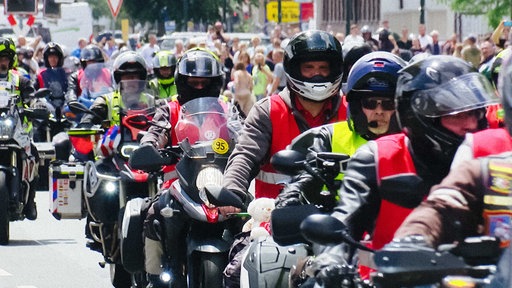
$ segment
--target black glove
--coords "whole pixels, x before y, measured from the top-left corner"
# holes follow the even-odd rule
[[[346,263],[342,256],[334,254],[326,253],[322,253],[314,259],[309,267],[306,267],[306,274],[311,277],[315,277],[317,283],[327,288],[332,287],[340,287],[342,282],[344,273],[347,268]]]

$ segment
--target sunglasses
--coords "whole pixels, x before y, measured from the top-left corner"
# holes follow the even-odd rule
[[[386,100],[368,99],[362,99],[361,103],[363,108],[371,110],[375,110],[379,104],[380,106],[381,104],[382,109],[388,111],[395,110],[395,105],[394,100]]]

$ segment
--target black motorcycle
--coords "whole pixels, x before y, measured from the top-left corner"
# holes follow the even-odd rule
[[[273,210],[271,217],[272,236],[257,239],[252,242],[246,253],[249,257],[244,257],[241,273],[241,287],[259,287],[264,284],[268,287],[288,287],[290,269],[300,260],[314,253],[308,242],[301,236],[300,224],[303,219],[312,214],[330,211],[336,202],[335,196],[342,182],[335,178],[343,169],[350,156],[344,154],[310,151],[307,147],[311,146],[316,130],[313,129],[298,136],[287,149],[277,152],[271,159],[271,163],[275,169],[281,173],[292,176],[305,171],[327,188],[320,193],[316,192],[312,195],[306,191],[302,191],[302,197],[305,201],[304,205],[280,208]],[[271,246],[275,250],[268,250]]]
[[[501,254],[500,242],[497,238],[485,236],[466,238],[456,244],[446,244],[435,249],[415,241],[413,235],[410,241],[393,242],[379,250],[375,251],[352,239],[345,225],[337,219],[327,215],[316,214],[307,217],[301,224],[301,230],[305,238],[312,242],[324,245],[334,245],[345,243],[352,248],[371,252],[373,256],[369,264],[377,271],[372,274],[371,282],[364,282],[371,287],[385,288],[400,287],[482,287],[489,284]],[[352,273],[357,263],[350,263],[351,267],[337,270],[337,274],[330,275],[335,279],[339,279],[337,287],[361,287],[357,274]],[[344,286],[340,283],[351,283],[351,286]]]
[[[35,193],[36,185],[38,174],[38,164],[36,158],[37,149],[32,149],[30,133],[25,119],[33,119],[45,117],[45,112],[43,111],[28,109],[24,109],[18,106],[20,100],[20,96],[8,93],[0,94],[0,207],[0,245],[8,245],[10,236],[10,221],[23,220],[25,216],[24,210],[30,193]],[[7,92],[3,90],[0,92]]]
[[[231,106],[215,97],[205,97],[192,100],[183,105],[178,122],[174,128],[181,152],[176,167],[178,178],[170,183],[167,198],[159,198],[169,206],[162,211],[163,223],[153,223],[160,235],[164,252],[164,270],[159,278],[172,287],[186,287],[188,277],[188,287],[222,287],[222,272],[228,261],[228,254],[233,238],[227,223],[230,218],[222,216],[218,211],[218,207],[224,206],[245,207],[239,197],[221,187],[224,168],[237,139],[240,120],[237,113],[232,113]],[[153,146],[141,146],[145,153],[135,155],[129,160],[132,167],[148,171],[160,171],[161,166],[172,164],[177,159],[176,149],[166,149],[160,153]],[[170,228],[165,220],[176,214],[181,214],[188,222],[183,247],[172,247],[166,238],[166,233]],[[180,259],[171,259],[170,254],[171,249],[178,250]],[[140,219],[131,215],[125,215],[125,219]],[[171,267],[183,267],[182,271],[171,270]],[[131,250],[121,252],[128,257]],[[180,265],[170,265],[178,261]],[[143,236],[137,233],[134,238]],[[125,225],[133,227],[133,223]],[[139,267],[143,267],[143,263],[139,263]],[[128,234],[126,241],[130,241]]]
[[[120,250],[121,220],[127,203],[130,199],[152,197],[156,194],[158,179],[151,174],[132,168],[128,162],[132,154],[139,146],[138,142],[139,132],[144,131],[149,128],[149,123],[155,112],[154,98],[150,91],[145,90],[147,82],[139,80],[123,80],[120,84],[122,97],[118,107],[120,116],[120,125],[110,125],[102,140],[107,144],[101,146],[101,158],[95,161],[87,161],[84,166],[84,200],[88,215],[88,225],[86,229],[93,241],[89,242],[89,248],[102,254],[105,260],[99,264],[103,266],[109,264],[113,286],[119,288],[131,287],[133,285],[145,285],[145,274],[131,274],[122,266]],[[72,110],[81,110],[86,113],[90,113],[97,117],[93,112],[80,103],[70,103]],[[110,142],[104,140],[108,135]],[[117,147],[110,146],[117,142]]]

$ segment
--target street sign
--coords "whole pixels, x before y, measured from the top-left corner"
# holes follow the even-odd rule
[[[294,23],[299,22],[300,14],[300,3],[293,1],[281,1],[281,23]],[[267,21],[278,22],[278,1],[274,2],[269,2],[266,7],[267,13]]]
[[[108,0],[108,5],[110,10],[113,17],[114,18],[116,18],[119,12],[122,5],[123,0]]]

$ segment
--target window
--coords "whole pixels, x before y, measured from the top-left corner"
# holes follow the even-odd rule
[[[37,0],[4,0],[5,10],[7,14],[36,14],[37,12]]]

